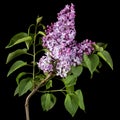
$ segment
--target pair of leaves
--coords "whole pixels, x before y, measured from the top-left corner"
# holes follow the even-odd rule
[[[76,112],[77,112],[78,108],[83,109],[81,110],[85,111],[85,107],[83,97],[83,95],[80,89],[79,89],[75,91],[75,93],[66,94],[65,100],[64,103],[65,108],[72,116],[73,118]],[[41,105],[44,111],[47,111],[53,108],[56,103],[56,97],[51,93],[46,93],[42,95],[41,98]]]
[[[112,70],[113,70],[113,62],[109,52],[105,50],[101,50],[103,51],[98,51],[97,54],[92,54],[88,56],[89,55],[84,54],[83,57],[85,64],[85,65],[89,70],[91,74],[91,78],[92,77],[94,72],[96,71],[98,66],[100,65],[100,61],[99,57],[100,57],[109,65]]]
[[[82,91],[79,89],[74,92],[76,93],[72,93],[68,94],[70,93],[66,94],[66,95],[64,103],[64,105],[66,109],[72,116],[73,118],[76,112],[77,112],[78,108],[83,109],[81,110],[85,111],[85,107],[84,102]]]
[[[103,43],[98,43],[100,42],[97,43],[94,45],[95,49],[96,52],[97,50],[97,55],[103,59],[109,66],[113,71],[113,63],[112,58],[109,52],[106,50],[105,49],[107,46],[107,44]]]
[[[35,85],[33,86],[37,85],[35,86],[39,85],[42,80],[45,79],[45,76],[42,74],[35,75],[35,79],[33,83],[33,76],[30,76],[33,74],[25,72],[22,72],[18,74],[16,78],[17,85],[16,89],[14,93],[14,96],[18,94],[20,96],[24,94],[30,90],[31,91],[32,91],[34,87],[32,86]],[[52,80],[49,80],[49,82],[47,82],[46,87],[47,90],[49,88],[52,87]]]

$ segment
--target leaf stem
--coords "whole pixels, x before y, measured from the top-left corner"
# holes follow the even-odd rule
[[[60,89],[58,90],[52,90],[40,91],[38,91],[42,93],[51,92],[66,92],[67,90]]]
[[[34,36],[33,45],[33,88],[34,86],[35,74],[35,67],[36,63],[35,62],[36,58],[35,57],[36,51],[35,47],[36,39],[37,25],[36,23]]]

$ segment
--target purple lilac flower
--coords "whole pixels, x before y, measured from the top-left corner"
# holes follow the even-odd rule
[[[38,66],[42,71],[43,69],[44,74],[46,72],[52,72],[53,70],[52,58],[50,57],[48,52],[47,51],[46,55],[42,56],[37,64],[38,64]]]
[[[75,26],[75,22],[74,17],[75,19],[75,13],[74,6],[72,3],[70,7],[70,5],[66,5],[65,8],[58,13],[58,18],[57,16],[58,21],[54,23],[52,23],[50,27],[48,24],[46,31],[46,36],[44,36],[42,40],[43,42],[43,47],[45,47],[49,49],[51,52],[54,48],[54,46],[61,45],[61,47],[64,47],[71,44],[73,41],[75,37],[76,33]]]
[[[92,45],[95,42],[91,42],[93,41],[87,39],[80,43],[77,43],[75,40],[76,33],[75,26],[75,11],[74,6],[71,2],[71,5],[66,5],[64,9],[59,12],[57,17],[58,21],[54,23],[51,23],[50,27],[48,24],[46,31],[46,36],[43,36],[42,40],[43,44],[42,45],[49,50],[49,53],[48,53],[44,56],[41,57],[38,63],[38,67],[45,72],[53,72],[53,70],[55,70],[54,72],[56,72],[56,76],[65,77],[66,77],[68,72],[71,70],[71,66],[75,66],[80,65],[83,59],[83,53],[86,53],[87,55],[91,54],[94,49]],[[53,67],[54,65],[54,68]]]
[[[84,41],[80,43],[80,48],[82,49],[83,53],[86,53],[87,55],[91,54],[94,50],[93,44],[95,44],[95,42],[93,42],[90,40],[87,39],[85,40]]]

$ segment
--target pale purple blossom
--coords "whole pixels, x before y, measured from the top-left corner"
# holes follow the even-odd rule
[[[42,71],[43,70],[44,73],[48,72],[52,72],[53,70],[52,58],[51,57],[47,51],[46,55],[42,56],[37,64],[38,65],[38,69],[39,67]]]
[[[93,42],[90,40],[87,39],[85,40],[84,41],[80,43],[80,47],[84,53],[86,53],[88,55],[92,53],[92,51],[94,51],[93,43],[94,44],[96,43],[94,42]]]
[[[75,13],[74,6],[72,3],[70,7],[70,5],[66,5],[65,8],[58,13],[58,21],[54,23],[51,23],[50,27],[49,25],[47,25],[46,32],[46,37],[45,35],[42,39],[43,45],[43,47],[49,48],[48,49],[51,51],[53,47],[60,44],[66,46],[71,44],[74,39],[76,35],[75,24]]]
[[[88,55],[90,55],[94,50],[93,44],[95,43],[87,39],[81,42],[82,43],[77,43],[75,40],[76,33],[75,26],[75,11],[74,6],[71,2],[71,5],[66,5],[65,8],[60,11],[57,15],[58,15],[57,17],[58,21],[54,23],[51,23],[51,26],[47,25],[46,31],[46,36],[43,36],[42,40],[43,44],[42,45],[49,50],[49,54],[47,51],[46,55],[42,56],[39,61],[38,63],[38,67],[45,72],[55,72],[56,74],[56,76],[65,77],[66,77],[72,66],[76,66],[81,64],[83,59],[83,55],[84,53]]]

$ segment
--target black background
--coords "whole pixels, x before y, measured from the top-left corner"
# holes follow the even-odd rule
[[[91,0],[45,0],[41,1],[41,0],[37,1],[26,1],[2,2],[0,5],[0,112],[0,119],[3,120],[11,119],[12,120],[25,120],[24,103],[26,96],[18,97],[13,95],[16,87],[16,83],[13,74],[13,76],[7,79],[6,75],[10,66],[5,64],[7,55],[10,50],[6,50],[5,47],[8,43],[11,37],[15,34],[22,31],[26,32],[29,25],[35,22],[37,16],[43,16],[43,23],[46,25],[52,22],[56,21],[56,17],[58,12],[63,9],[66,4],[70,4],[71,2],[75,4],[76,14],[76,27],[77,33],[76,38],[79,42],[87,38],[97,42],[101,42],[108,43],[107,49],[110,53],[113,59],[114,67],[113,72],[106,64],[102,68],[100,74],[96,74],[92,80],[89,79],[89,74],[83,74],[80,79],[76,87],[81,88],[83,92],[84,96],[85,103],[86,109],[86,113],[79,109],[73,119],[68,112],[64,108],[63,102],[64,98],[62,94],[57,94],[58,100],[54,108],[46,113],[42,111],[40,104],[40,100],[39,96],[35,95],[31,100],[30,108],[30,112],[31,120],[44,120],[48,119],[55,120],[59,119],[64,120],[101,120],[110,118],[115,120],[117,118],[118,120],[119,104],[119,99],[118,101],[119,93],[119,83],[118,85],[119,77],[120,58],[119,51],[120,53],[119,46],[119,29],[118,18],[119,14],[118,5],[115,1],[109,1],[99,0],[95,1]]]

